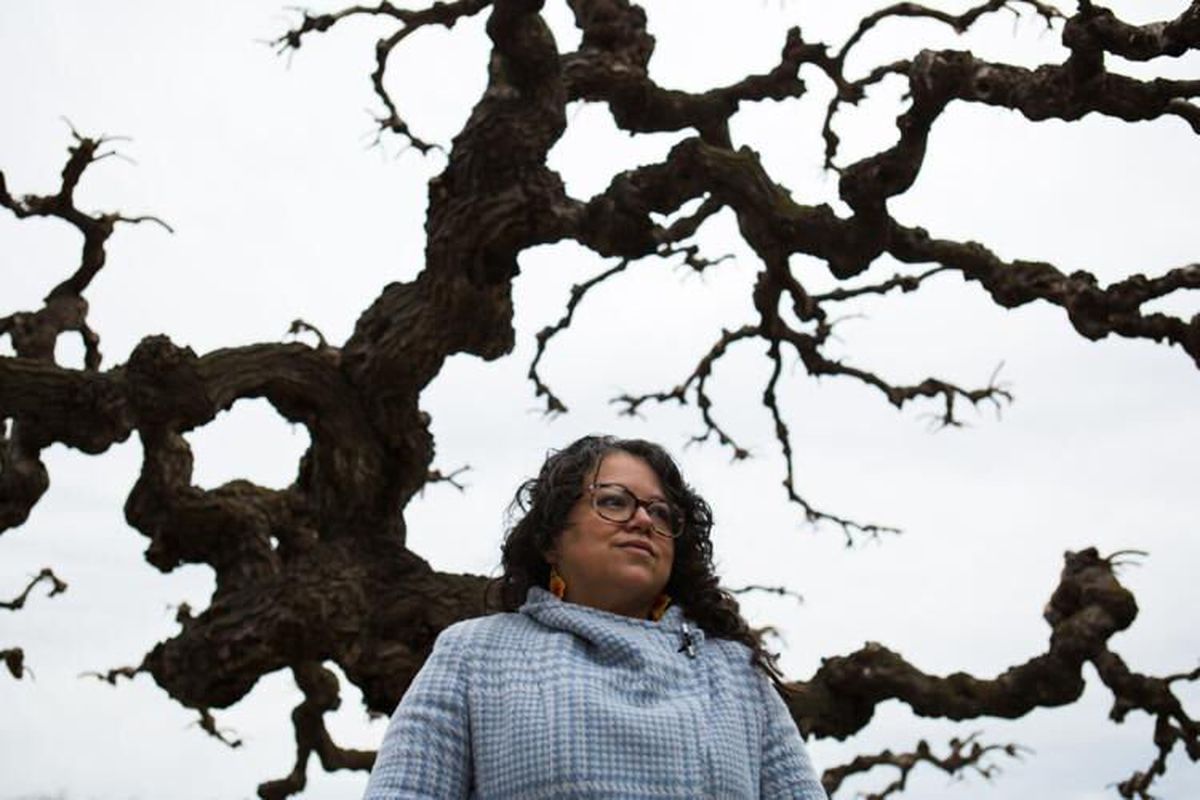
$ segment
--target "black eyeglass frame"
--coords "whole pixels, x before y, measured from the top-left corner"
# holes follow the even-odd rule
[[[622,484],[611,482],[591,483],[587,488],[589,495],[589,503],[593,511],[601,518],[607,521],[621,524],[629,522],[636,514],[639,507],[644,509],[651,521],[651,528],[658,535],[673,539],[679,539],[683,534],[683,516],[679,509],[669,502],[661,499],[649,500],[642,500],[627,487]],[[603,488],[617,488],[633,500],[632,512],[622,519],[606,515],[598,506],[596,500],[597,490]],[[671,530],[664,531],[658,527],[655,516],[651,513],[650,506],[662,503],[669,511],[673,526]]]

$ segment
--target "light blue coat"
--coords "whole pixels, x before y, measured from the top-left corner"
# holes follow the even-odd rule
[[[769,681],[750,664],[750,653],[743,645],[723,639],[708,639],[673,606],[658,622],[637,620],[562,601],[535,587],[518,613],[499,614],[461,622],[445,630],[393,715],[369,781],[365,800],[468,798],[515,800],[619,798],[784,798],[826,800],[794,723]]]

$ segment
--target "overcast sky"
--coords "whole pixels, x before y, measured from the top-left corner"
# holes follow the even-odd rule
[[[525,377],[534,332],[558,318],[570,285],[603,270],[607,262],[569,244],[524,253],[515,289],[517,350],[496,364],[455,356],[426,393],[442,470],[469,464],[466,495],[435,485],[407,509],[411,547],[439,569],[493,573],[509,495],[551,449],[595,430],[657,439],[672,449],[716,510],[715,550],[726,583],[786,585],[806,598],[747,597],[747,616],[781,631],[785,672],[804,679],[828,656],[879,640],[927,671],[994,675],[1045,650],[1049,627],[1040,618],[1067,549],[1146,549],[1151,555],[1120,574],[1142,609],[1133,628],[1112,641],[1133,669],[1162,674],[1194,668],[1200,651],[1194,618],[1200,375],[1182,351],[1141,341],[1081,339],[1059,309],[1042,304],[1004,312],[959,278],[941,275],[918,293],[848,305],[834,354],[899,383],[931,376],[981,386],[997,367],[1017,399],[1000,414],[966,412],[967,429],[930,432],[931,405],[895,411],[874,391],[843,380],[812,381],[797,367],[780,393],[795,445],[798,487],[821,509],[904,528],[904,535],[848,551],[838,530],[809,528],[779,487],[784,465],[759,397],[768,370],[758,343],[732,350],[711,381],[716,414],[756,456],[736,465],[718,446],[682,447],[700,425],[692,407],[650,408],[641,420],[615,417],[611,396],[675,386],[724,328],[749,322],[755,263],[727,213],[707,224],[700,238],[709,254],[736,256],[699,278],[671,263],[642,261],[594,293],[544,359],[544,373],[572,412],[547,422]],[[292,318],[303,317],[340,342],[385,282],[412,278],[422,265],[425,183],[445,165],[388,140],[371,150],[373,44],[384,29],[361,21],[311,40],[288,62],[262,43],[294,21],[276,0],[230,3],[4,0],[0,5],[0,164],[14,193],[54,191],[70,139],[65,116],[83,133],[130,136],[118,148],[136,163],[110,158],[89,170],[78,193],[82,208],[158,214],[177,228],[173,237],[153,226],[120,228],[110,241],[108,264],[87,293],[107,366],[122,363],[140,337],[161,332],[197,351],[282,339]],[[266,677],[242,704],[215,714],[246,743],[234,752],[204,734],[146,675],[114,688],[78,674],[132,663],[175,630],[174,605],[206,606],[212,572],[193,565],[162,576],[142,560],[145,540],[123,522],[122,505],[139,469],[140,446],[132,440],[97,458],[55,446],[44,453],[52,485],[26,525],[0,538],[0,598],[15,595],[41,566],[52,566],[71,590],[50,600],[39,589],[22,612],[0,615],[0,647],[23,646],[34,679],[0,682],[0,800],[54,796],[80,800],[251,798],[258,782],[288,773],[294,756],[289,712],[300,696],[286,672]],[[1113,280],[1137,271],[1153,275],[1198,259],[1194,191],[1200,178],[1197,137],[1177,118],[1133,125],[1091,117],[1077,123],[1031,123],[1014,114],[959,104],[938,121],[918,184],[893,205],[897,218],[948,238],[978,239],[1007,258],[1041,259]],[[1153,758],[1150,718],[1138,713],[1118,727],[1106,719],[1111,697],[1089,667],[1083,701],[1014,721],[980,720],[957,726],[916,718],[897,702],[881,706],[870,729],[850,743],[809,743],[821,768],[863,752],[982,731],[985,741],[1017,741],[1036,751],[989,785],[976,778],[956,787],[931,769],[914,772],[908,797],[1097,799]],[[807,39],[841,43],[870,2],[646,2],[658,46],[651,71],[663,85],[699,90],[774,65],[788,25],[800,24]],[[448,144],[485,83],[484,17],[417,34],[392,60],[388,87],[421,137]],[[259,401],[243,401],[191,436],[198,484],[210,488],[237,476],[280,488],[290,483],[308,438]],[[836,182],[821,171],[820,119],[831,89],[819,72],[806,69],[809,97],[748,109],[734,120],[735,141],[754,147],[800,203],[835,202]],[[928,47],[972,47],[980,56],[1022,64],[1062,60],[1057,34],[1037,20],[1003,13],[962,40],[918,22],[894,21],[865,41],[853,72]],[[602,107],[571,107],[568,131],[550,157],[575,196],[589,197],[621,170],[660,159],[680,135],[626,136]],[[78,236],[59,221],[16,222],[0,214],[0,315],[29,309],[78,262]],[[889,83],[839,120],[844,164],[890,144],[901,88]],[[376,747],[385,723],[366,721],[356,689],[343,686],[344,705],[330,724],[341,745]],[[326,775],[314,762],[305,799],[357,797],[365,774]],[[1177,751],[1157,793],[1166,798],[1200,797],[1200,772]],[[1150,65],[1114,64],[1131,74],[1197,78],[1196,56]],[[1173,18],[1186,1],[1114,3],[1126,20]],[[562,2],[546,4],[562,50],[578,43]],[[815,291],[832,284],[821,264],[796,258],[797,276]],[[1195,294],[1158,305],[1189,316],[1199,310]],[[80,365],[81,347],[61,341],[61,362]],[[885,771],[846,790],[879,788],[894,777]],[[897,265],[881,261],[860,281],[891,276]],[[1200,690],[1180,691],[1200,714]]]

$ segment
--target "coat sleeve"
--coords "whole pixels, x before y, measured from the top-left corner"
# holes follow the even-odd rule
[[[763,732],[760,797],[764,800],[828,800],[826,792],[814,770],[796,725],[785,703],[766,677],[759,675],[759,685],[765,711],[765,723]]]
[[[462,631],[455,626],[447,629],[439,636],[429,657],[407,690],[392,717],[369,778],[364,800],[427,800],[447,798],[467,798],[471,784],[471,749],[467,692],[467,670],[463,652]]]

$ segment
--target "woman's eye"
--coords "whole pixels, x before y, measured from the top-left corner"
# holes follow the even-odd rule
[[[610,509],[620,509],[625,508],[628,504],[627,500],[622,496],[618,494],[612,495],[602,495],[598,497],[598,502],[602,507]]]
[[[649,506],[647,510],[652,519],[659,522],[670,523],[673,516],[669,507],[664,504],[654,503]]]

